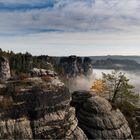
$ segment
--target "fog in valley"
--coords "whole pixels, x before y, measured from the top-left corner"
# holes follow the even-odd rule
[[[70,92],[76,91],[79,90],[87,90],[89,91],[95,80],[96,79],[102,78],[102,73],[106,73],[107,74],[112,72],[114,70],[112,69],[113,70],[99,69],[93,69],[93,76],[92,76],[89,78],[88,78],[84,76],[75,78],[71,78],[69,81],[68,85]],[[128,79],[129,79],[129,83],[133,85],[135,87],[134,89],[135,93],[140,94],[140,71],[125,71],[121,70],[120,72],[126,73],[125,74]]]
[[[102,78],[102,73],[106,73],[107,74],[112,72],[114,70],[112,69],[113,70],[101,69],[93,69],[93,75],[89,78],[88,78],[84,76],[80,77],[82,76],[73,79],[73,78],[70,79],[68,85],[69,88],[71,92],[78,90],[90,90],[90,89],[93,84],[96,78],[97,79]],[[125,74],[128,79],[129,79],[129,83],[133,85],[135,87],[134,90],[135,92],[140,94],[140,71],[125,71],[121,70],[120,72],[126,73]]]
[[[88,78],[84,76],[80,76],[75,78],[70,78],[67,87],[68,85],[68,87],[70,91],[71,92],[81,90],[85,90],[89,91],[91,86],[92,86],[92,85],[94,81],[94,74],[92,77]]]

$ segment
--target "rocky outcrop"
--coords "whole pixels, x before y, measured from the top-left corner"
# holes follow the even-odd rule
[[[60,63],[61,70],[62,68],[64,73],[67,77],[71,78],[83,75],[87,76],[91,76],[92,74],[92,67],[91,63],[90,58],[85,58],[83,62],[82,58],[75,56],[71,56],[67,57],[61,58]]]
[[[0,56],[0,79],[3,80],[7,80],[11,77],[10,70],[9,62],[7,58]]]
[[[107,100],[98,96],[93,93],[85,91],[80,91],[78,92],[74,92],[73,94],[72,105],[75,106],[76,110],[77,117],[79,122],[79,125],[88,137],[88,138],[93,139],[132,139],[131,131],[126,120],[124,116],[120,111],[121,110],[112,107]]]
[[[23,80],[15,81],[9,81],[6,87],[2,87],[3,95],[1,91],[1,95],[3,98],[10,97],[13,99],[7,98],[6,102],[9,102],[9,106],[2,106],[0,112],[0,139],[76,139],[83,140],[87,138],[83,131],[78,127],[78,122],[75,115],[75,109],[70,106],[71,96],[68,89],[64,85],[57,76],[50,75],[45,74],[44,76],[36,77],[30,77]]]

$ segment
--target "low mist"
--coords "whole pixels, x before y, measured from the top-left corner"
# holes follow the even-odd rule
[[[90,89],[93,84],[93,83],[95,80],[96,79],[102,78],[102,72],[108,74],[106,73],[110,73],[114,70],[113,69],[111,70],[99,69],[95,69],[93,70],[93,74],[90,78],[84,77],[86,76],[81,76],[74,78],[69,79],[68,85],[70,92],[72,92],[78,90],[90,90]],[[125,75],[131,80],[129,82],[136,88],[134,89],[136,93],[140,93],[140,71],[120,71],[126,74]]]
[[[70,92],[76,91],[79,90],[88,90],[89,91],[93,83],[94,79],[94,75],[93,75],[89,78],[88,78],[84,76],[79,76],[75,78],[70,78],[68,84],[68,85]]]

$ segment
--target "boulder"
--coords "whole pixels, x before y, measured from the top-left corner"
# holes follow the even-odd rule
[[[119,109],[114,109],[111,105],[106,99],[102,98],[91,92],[83,91],[77,91],[72,94],[72,103],[71,103],[76,109],[76,114],[79,122],[79,126],[85,133],[88,137],[90,139],[131,139],[133,138],[131,132],[130,127],[129,129],[128,123],[125,118],[123,114],[121,113]]]

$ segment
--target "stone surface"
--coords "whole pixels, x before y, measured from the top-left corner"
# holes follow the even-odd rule
[[[30,121],[26,118],[21,118],[17,119],[12,119],[4,120],[0,120],[0,138],[3,139],[20,139],[22,138],[27,139],[31,139],[33,137],[32,132],[32,130],[30,125]]]
[[[69,91],[59,79],[57,76],[54,76],[50,73],[44,76],[25,78],[27,79],[16,81],[9,81],[5,90],[7,93],[6,95],[1,93],[1,95],[4,99],[4,96],[8,96],[12,97],[12,102],[10,102],[10,106],[2,106],[0,112],[0,139],[5,139],[3,138],[12,139],[68,139],[72,139],[83,140],[88,139],[84,133],[78,126],[78,122],[75,115],[75,109],[70,106],[71,99],[71,95]]]
[[[49,76],[56,77],[57,75],[58,74],[51,70],[42,69],[34,68],[30,70],[29,73],[32,77],[39,77],[48,75]]]
[[[127,112],[124,112],[124,114],[131,128],[134,139],[140,139],[140,107],[139,109]]]
[[[3,80],[7,80],[11,77],[10,70],[9,62],[7,58],[0,56],[0,79]]]
[[[74,92],[72,96],[73,96],[72,102],[72,106],[75,106],[76,110],[77,117],[79,122],[79,125],[88,137],[88,138],[93,139],[132,139],[132,136],[131,131],[126,120],[124,116],[120,111],[121,110],[117,109],[112,108],[112,107],[107,100],[98,96],[91,92],[83,91],[76,91],[78,92]]]

